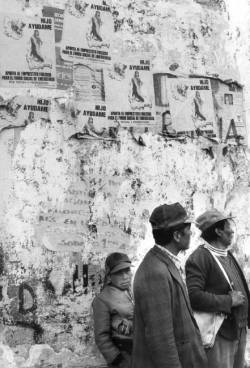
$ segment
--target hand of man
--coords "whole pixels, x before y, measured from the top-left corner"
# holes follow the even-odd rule
[[[232,299],[232,307],[234,307],[242,305],[245,303],[245,297],[241,291],[236,291],[234,290],[230,292]]]

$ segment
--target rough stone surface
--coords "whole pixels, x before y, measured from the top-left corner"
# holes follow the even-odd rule
[[[237,231],[234,249],[250,282],[249,251],[250,153],[246,147],[226,147],[199,139],[195,140],[189,139],[184,143],[173,141],[166,142],[159,136],[145,133],[140,144],[125,131],[120,130],[117,142],[65,140],[72,104],[70,92],[42,89],[0,89],[0,95],[7,98],[28,93],[41,98],[58,98],[68,102],[66,111],[62,112],[55,100],[52,101],[49,127],[42,119],[26,127],[5,130],[0,133],[0,192],[0,239],[2,245],[0,255],[1,292],[0,303],[0,316],[5,325],[0,327],[0,366],[6,368],[48,368],[99,367],[104,366],[104,362],[94,343],[91,304],[93,298],[102,286],[104,259],[109,252],[116,250],[127,252],[136,267],[153,242],[148,219],[153,208],[160,203],[180,201],[194,216],[212,205],[236,216]],[[111,4],[119,13],[119,26],[114,43],[117,54],[152,58],[153,72],[173,72],[185,76],[192,73],[210,76],[217,75],[224,79],[236,79],[245,83],[248,97],[250,83],[247,72],[249,49],[247,41],[249,36],[249,21],[237,18],[232,1],[200,0],[156,0],[146,1],[112,0]],[[30,7],[25,8],[25,1],[0,2],[3,11],[20,12],[24,11],[29,15],[41,15],[43,4],[64,8],[66,1],[30,1]],[[195,229],[191,249],[199,244],[199,234]],[[241,4],[248,14],[249,6],[245,0],[241,0]]]

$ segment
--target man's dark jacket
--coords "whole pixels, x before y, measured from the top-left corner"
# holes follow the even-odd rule
[[[225,277],[209,251],[201,244],[189,257],[186,263],[186,280],[190,299],[193,310],[207,312],[222,312],[228,315],[224,321],[218,333],[222,336],[230,340],[237,338],[237,327],[236,314],[234,314],[234,308],[232,308],[232,300],[229,294],[231,290],[229,285]],[[243,283],[248,299],[248,304],[249,308],[248,313],[248,328],[250,323],[250,295],[246,280],[242,271],[235,258],[229,250],[228,255],[236,266]]]
[[[134,296],[135,300],[134,323],[134,336],[132,360],[132,368],[205,368],[207,365],[207,359],[203,348],[199,331],[194,318],[186,288],[184,283],[177,268],[164,251],[155,246],[146,255],[136,273],[134,283]]]

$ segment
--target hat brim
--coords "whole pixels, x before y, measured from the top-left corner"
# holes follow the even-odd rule
[[[166,230],[171,229],[180,225],[185,224],[190,224],[194,222],[191,218],[188,217],[188,218],[175,221],[167,224],[163,224],[159,226],[153,226],[152,224],[152,228],[156,230],[164,229]]]
[[[131,262],[121,262],[121,263],[114,267],[110,272],[110,274],[113,274],[118,272],[124,269],[130,268],[131,266]]]
[[[236,217],[234,216],[224,216],[223,218],[215,222],[214,224],[221,221],[226,220],[232,220]]]
[[[202,230],[199,226],[199,223],[195,222],[195,225],[199,228],[202,233],[207,230],[214,225],[219,222],[225,220],[232,220],[236,217],[234,216],[222,216],[218,219],[215,220],[217,221],[215,221],[208,226],[203,229]]]
[[[194,223],[194,220],[192,218],[189,217],[182,223],[186,224],[190,224]]]

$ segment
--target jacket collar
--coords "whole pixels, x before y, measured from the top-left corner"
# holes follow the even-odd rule
[[[209,243],[205,241],[204,244],[204,248],[206,248],[211,252],[217,256],[222,257],[227,257],[228,253],[228,249],[222,249],[224,250],[215,247],[210,244]]]
[[[186,285],[185,285],[177,268],[173,262],[169,257],[165,251],[164,253],[164,249],[162,250],[161,251],[160,247],[154,246],[155,247],[151,248],[151,252],[163,262],[166,264],[171,275],[178,283],[180,285],[190,313],[193,318],[193,312],[190,303],[189,297],[187,291]]]

